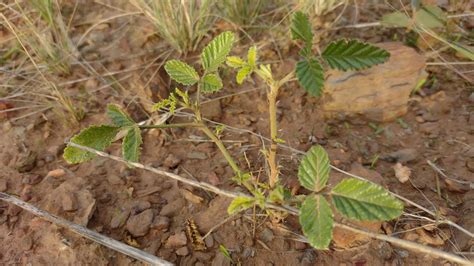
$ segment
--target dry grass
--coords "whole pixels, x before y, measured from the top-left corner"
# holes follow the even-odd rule
[[[188,1],[184,0],[131,0],[132,4],[140,10],[150,22],[154,24],[159,35],[162,38],[177,51],[183,54],[190,52],[195,51],[199,43],[211,29],[217,17],[213,13],[217,0]]]

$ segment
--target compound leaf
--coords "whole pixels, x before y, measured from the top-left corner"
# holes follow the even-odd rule
[[[207,74],[203,79],[203,85],[202,90],[204,93],[208,93],[215,92],[219,90],[223,87],[223,84],[221,78],[216,74]]]
[[[356,40],[346,40],[342,39],[331,43],[326,48],[322,54],[322,56],[330,66],[332,68],[344,71],[351,70],[359,70],[367,68],[374,65],[384,63],[390,56],[389,52],[381,48]]]
[[[299,219],[304,234],[312,246],[317,249],[327,249],[332,238],[333,232],[333,215],[329,204],[323,196],[319,195],[311,195],[306,197],[300,208]]]
[[[110,145],[118,132],[120,131],[120,127],[111,126],[105,125],[100,126],[92,126],[82,130],[79,134],[73,137],[70,141],[79,145],[89,147],[97,150],[102,151]],[[87,151],[82,150],[78,148],[69,145],[65,148],[63,156],[66,161],[71,164],[81,163],[89,160],[93,159],[96,155]]]
[[[324,77],[324,73],[321,65],[317,59],[312,58],[310,59],[304,59],[298,62],[296,66],[296,75],[299,82],[308,93],[314,96],[321,96],[323,89]]]
[[[236,81],[238,84],[242,84],[246,77],[252,72],[252,68],[249,66],[245,66],[240,69],[239,70],[236,76]]]
[[[187,64],[184,62],[177,60],[169,60],[171,61],[167,61],[165,65],[165,69],[168,75],[175,81],[184,85],[193,85],[197,82],[199,81],[199,76],[195,69],[191,66]]]
[[[300,163],[298,172],[298,176],[300,184],[306,188],[312,191],[319,192],[325,187],[327,182],[329,178],[330,167],[328,155],[322,146],[317,145],[312,147],[305,155]]]
[[[312,43],[313,38],[313,34],[311,29],[311,25],[308,18],[303,12],[299,11],[296,11],[292,18],[291,27],[292,40],[301,40],[305,43],[306,49],[306,50],[310,50]]]
[[[122,144],[122,152],[124,159],[133,162],[138,162],[140,154],[140,146],[142,143],[141,131],[140,130],[136,125],[128,130],[127,134],[124,138]]]
[[[337,210],[342,214],[350,219],[363,220],[390,220],[400,216],[403,210],[403,204],[382,187],[372,183],[353,178],[349,178],[342,181],[334,187],[331,193],[332,195],[332,199]]]
[[[220,65],[226,61],[226,58],[230,51],[232,47],[234,40],[234,34],[231,32],[223,32],[211,41],[204,49],[201,55],[201,59],[203,67],[206,71],[211,72],[215,71]]]
[[[230,204],[228,207],[227,211],[229,215],[245,210],[251,207],[255,204],[255,200],[254,198],[244,197],[236,197]]]
[[[112,121],[115,126],[122,127],[131,126],[135,125],[135,123],[131,117],[121,108],[118,105],[114,104],[108,104],[107,107],[107,114]]]

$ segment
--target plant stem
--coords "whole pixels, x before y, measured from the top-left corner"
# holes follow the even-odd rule
[[[200,128],[217,146],[231,167],[236,175],[240,176],[241,172],[240,169],[234,160],[221,140],[206,126],[205,126],[203,122],[201,122],[201,126]]]
[[[278,92],[278,85],[273,84],[270,86],[270,90],[267,96],[268,97],[269,105],[270,130],[271,145],[269,151],[268,160],[270,169],[269,184],[272,188],[277,184],[278,180],[279,171],[278,166],[276,160],[277,144],[278,134],[277,119],[277,115],[276,111],[277,111],[276,103]]]
[[[172,128],[191,127],[200,127],[203,125],[196,123],[177,123],[173,124],[169,124],[151,125],[141,125],[138,127],[142,129],[155,128]]]

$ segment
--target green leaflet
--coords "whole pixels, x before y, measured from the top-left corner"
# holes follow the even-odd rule
[[[231,67],[234,68],[239,68],[245,66],[247,64],[244,60],[239,57],[235,56],[228,56],[227,59],[226,64]]]
[[[100,126],[92,126],[82,130],[80,133],[73,137],[70,141],[77,144],[95,149],[101,151],[102,151],[110,145],[118,132],[121,131],[119,127],[104,125]],[[93,159],[96,155],[94,154],[69,145],[65,148],[63,156],[66,161],[71,164],[81,163]]]
[[[334,204],[337,210],[347,218],[359,220],[390,220],[400,216],[403,210],[403,204],[389,193],[389,192],[380,186],[375,184],[359,180],[354,178],[350,178],[342,181],[334,187],[331,193]]]
[[[135,123],[131,117],[117,105],[115,104],[108,104],[107,107],[107,114],[112,121],[114,125],[119,126],[117,127],[122,127],[135,125]]]
[[[386,62],[390,56],[389,52],[381,48],[355,40],[346,40],[342,39],[331,43],[328,45],[322,54],[323,59],[331,66],[329,67],[343,71],[354,70],[359,70],[367,68],[374,65]]]
[[[187,64],[184,62],[177,60],[169,60],[171,61],[167,61],[165,65],[165,69],[168,75],[175,81],[184,85],[193,85],[197,82],[199,81],[199,76],[195,69],[191,66]]]
[[[329,204],[323,196],[319,195],[310,195],[305,197],[305,199],[301,207],[300,206],[299,221],[303,232],[312,246],[317,249],[327,249],[332,238],[333,232],[333,215]]]
[[[142,144],[142,140],[140,128],[137,127],[139,126],[134,126],[129,129],[127,134],[124,138],[122,144],[122,152],[124,159],[133,162],[138,162],[140,154],[140,145]]]
[[[255,200],[254,198],[244,197],[237,197],[232,201],[228,207],[227,211],[229,215],[245,210],[251,207],[255,204]]]
[[[312,147],[305,155],[300,163],[298,172],[298,176],[300,184],[306,188],[312,191],[319,192],[325,187],[327,182],[329,178],[330,167],[328,155],[322,146],[318,145]]]
[[[219,66],[226,61],[226,58],[230,51],[232,47],[234,40],[234,34],[231,32],[223,32],[211,41],[203,50],[201,56],[201,60],[203,68],[208,72],[212,72],[216,71]]]
[[[236,81],[238,84],[242,84],[246,77],[252,72],[252,68],[249,66],[243,66],[238,72],[236,76]]]
[[[408,27],[410,24],[410,19],[406,14],[399,11],[395,11],[395,12],[383,15],[381,22],[384,26],[391,27]]]
[[[311,29],[311,25],[308,18],[303,12],[299,11],[298,11],[293,15],[290,29],[291,31],[293,41],[294,40],[302,40],[305,44],[305,49],[306,51],[305,56],[309,56],[309,52],[311,48],[313,39],[313,34]]]
[[[249,66],[254,67],[256,66],[257,58],[257,47],[255,46],[251,46],[248,51],[247,58],[247,62]]]
[[[436,6],[432,5],[428,5],[423,7],[415,12],[414,20],[402,12],[398,11],[384,15],[381,21],[384,26],[393,27],[403,27],[408,28],[411,24],[428,29],[437,28],[441,28],[446,26],[447,17],[443,10]]]
[[[298,62],[296,66],[296,75],[298,80],[301,85],[310,95],[317,96],[321,96],[323,90],[324,78],[324,73],[321,65],[315,57],[310,59],[304,59]]]
[[[203,79],[203,83],[202,91],[205,93],[209,93],[219,91],[223,86],[223,84],[221,78],[216,74],[207,74]]]

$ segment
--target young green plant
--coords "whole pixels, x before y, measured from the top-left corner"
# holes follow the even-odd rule
[[[192,66],[182,61],[172,60],[166,62],[165,69],[169,76],[178,83],[185,86],[195,86],[197,90],[195,97],[190,97],[187,91],[176,88],[170,97],[156,104],[155,110],[164,109],[173,114],[178,107],[191,110],[194,115],[190,123],[142,126],[133,121],[128,115],[116,105],[109,105],[107,113],[112,121],[112,125],[91,126],[71,139],[71,142],[103,151],[114,139],[120,130],[127,132],[121,144],[124,159],[133,162],[138,161],[141,142],[140,128],[155,128],[194,127],[201,131],[215,143],[235,173],[235,181],[251,192],[252,197],[243,196],[235,198],[228,207],[229,215],[257,206],[265,210],[268,203],[299,207],[299,220],[304,234],[312,246],[318,249],[327,249],[330,243],[334,224],[333,209],[337,210],[344,217],[357,220],[389,220],[397,217],[403,212],[403,204],[392,196],[388,191],[378,185],[352,178],[345,180],[329,189],[330,167],[328,155],[322,146],[313,146],[302,159],[298,172],[299,183],[310,192],[292,197],[287,188],[281,184],[277,153],[278,145],[284,141],[279,138],[276,114],[279,89],[296,75],[297,80],[310,95],[317,96],[323,94],[324,74],[322,61],[330,67],[345,71],[363,69],[386,61],[390,54],[383,49],[355,40],[340,40],[329,44],[320,56],[313,55],[312,48],[313,34],[307,16],[300,12],[296,12],[292,20],[291,32],[293,39],[304,42],[300,54],[302,58],[297,64],[294,72],[289,73],[279,80],[275,78],[269,65],[259,64],[256,46],[250,48],[245,59],[235,56],[228,56],[234,42],[234,35],[230,32],[225,32],[219,35],[206,46],[201,54],[202,75]],[[239,85],[254,75],[264,81],[269,105],[270,132],[271,140],[270,148],[265,152],[269,167],[268,184],[261,183],[249,173],[243,172],[215,131],[210,128],[202,117],[199,97],[203,94],[217,92],[223,88],[223,82],[219,75],[219,70],[226,61],[229,67],[237,69],[236,80]],[[65,148],[64,157],[69,163],[79,163],[93,158],[94,154],[69,145]]]

